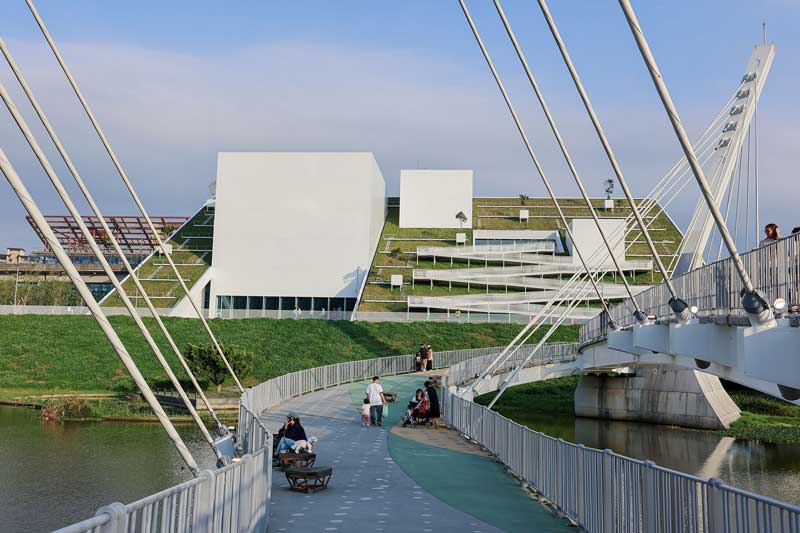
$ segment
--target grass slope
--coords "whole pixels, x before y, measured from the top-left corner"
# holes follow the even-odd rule
[[[246,319],[242,320],[212,320],[211,327],[221,341],[239,346],[254,353],[256,357],[254,371],[244,382],[251,384],[292,371],[344,361],[415,352],[419,342],[430,343],[436,351],[507,344],[519,331],[522,326],[511,324],[392,323],[303,320]],[[31,392],[68,390],[91,391],[123,390],[131,387],[130,379],[94,320],[88,316],[13,316],[0,316],[0,396],[18,395],[27,390]],[[130,318],[120,316],[109,319],[148,380],[164,378],[163,372]],[[164,318],[166,324],[181,349],[190,343],[208,343],[199,320]],[[152,319],[145,319],[146,323],[179,376],[178,364]],[[552,336],[552,342],[577,339],[577,327],[563,327]]]

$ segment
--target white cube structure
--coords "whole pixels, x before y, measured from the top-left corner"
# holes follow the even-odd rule
[[[312,305],[317,310],[341,307],[353,305],[369,269],[385,219],[385,182],[372,153],[296,153],[262,152],[244,153],[222,152],[218,158],[216,208],[215,212],[210,306],[215,308],[217,296],[254,299],[267,309],[275,308],[274,302],[279,301],[282,309],[307,308]]]
[[[461,232],[457,232],[459,233],[456,233],[456,244],[466,245],[467,238],[466,237],[466,233]]]
[[[520,209],[519,214],[519,218],[520,222],[524,222],[523,221],[527,222],[529,219],[529,210],[527,209]]]
[[[473,173],[471,170],[401,170],[400,181],[400,209],[399,224],[401,228],[472,228]],[[462,223],[456,217],[457,213],[463,213],[467,219]]]
[[[613,268],[613,264],[595,223],[591,218],[573,218],[570,222],[570,226],[575,242],[567,241],[567,248],[572,257],[574,264],[579,264],[580,260],[574,249],[576,243],[586,259],[590,258],[598,248],[603,249],[591,265],[599,264],[603,267]],[[600,224],[604,233],[608,239],[615,256],[620,262],[625,260],[625,239],[626,231],[624,218],[601,217]],[[600,256],[604,258],[603,262],[599,263]]]

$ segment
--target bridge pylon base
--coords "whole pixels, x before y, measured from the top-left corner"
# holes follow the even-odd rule
[[[722,386],[718,377],[691,369],[681,369],[668,366],[638,366],[631,375],[583,375],[575,392],[575,414],[579,416],[617,420],[637,421],[706,429],[726,429],[741,416],[741,412]]]

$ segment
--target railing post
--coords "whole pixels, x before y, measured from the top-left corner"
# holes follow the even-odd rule
[[[236,495],[238,499],[237,506],[237,516],[236,525],[240,531],[248,530],[252,530],[252,510],[253,512],[252,499],[254,488],[253,457],[249,453],[241,457],[240,462],[240,469],[239,484],[236,488]]]
[[[584,496],[585,488],[584,484],[583,467],[585,450],[585,446],[580,443],[576,445],[576,455],[575,474],[576,498],[575,515],[574,519],[580,524],[585,523]]]
[[[198,485],[196,490],[195,497],[193,517],[193,531],[212,531],[212,519],[214,507],[214,473],[209,470],[204,470],[199,474],[198,478],[202,480]]]
[[[602,516],[603,532],[614,532],[614,515],[615,511],[614,498],[613,461],[612,451],[609,449],[604,449],[602,457]]]
[[[725,515],[725,505],[723,488],[724,484],[720,479],[714,478],[709,478],[707,485],[707,506],[706,513],[709,533],[724,532],[726,524]]]
[[[96,512],[96,516],[107,515],[111,518],[106,524],[102,525],[98,530],[102,533],[125,533],[127,530],[127,513],[125,507],[125,505],[119,502],[115,502],[106,506],[102,507]]]
[[[658,507],[656,484],[657,471],[655,469],[656,464],[652,461],[646,460],[643,464],[641,480],[642,500],[642,526],[645,531],[658,531],[657,525]]]

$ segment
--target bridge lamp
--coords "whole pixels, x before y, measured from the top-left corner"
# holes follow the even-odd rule
[[[690,312],[691,312],[694,317],[698,312],[699,311],[698,306],[694,305],[693,304],[690,308]]]

